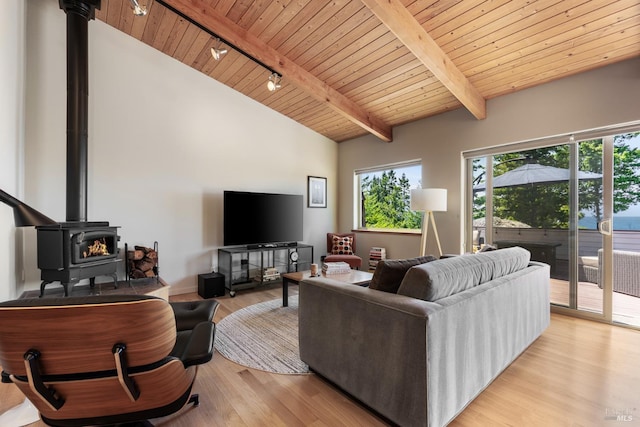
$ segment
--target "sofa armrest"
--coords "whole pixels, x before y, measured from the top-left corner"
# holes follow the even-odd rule
[[[345,391],[374,408],[383,415],[403,425],[413,424],[417,420],[426,420],[427,401],[427,326],[429,315],[442,309],[439,304],[343,283],[327,278],[314,278],[301,281],[299,288],[299,335],[300,357],[310,368],[341,387]]]

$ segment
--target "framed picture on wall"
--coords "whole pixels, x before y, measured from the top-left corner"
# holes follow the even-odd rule
[[[308,207],[313,208],[327,208],[327,178],[322,177],[308,176]]]

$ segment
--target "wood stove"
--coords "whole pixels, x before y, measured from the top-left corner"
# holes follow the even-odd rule
[[[37,227],[37,251],[38,267],[41,271],[41,279],[40,296],[43,296],[46,285],[58,281],[64,286],[64,295],[68,296],[73,285],[78,283],[82,279],[90,279],[90,286],[94,287],[96,276],[111,276],[117,289],[117,281],[118,245],[119,238],[116,226],[110,226],[108,222],[67,222]]]
[[[67,163],[66,222],[37,227],[38,267],[41,271],[41,279],[40,296],[43,296],[46,284],[58,281],[63,285],[65,297],[69,295],[71,287],[82,279],[89,279],[91,286],[95,285],[95,277],[100,276],[111,276],[117,288],[118,240],[117,227],[109,226],[108,222],[87,222],[88,140],[88,22],[95,18],[95,8],[100,9],[102,0],[59,0],[60,8],[67,14]]]

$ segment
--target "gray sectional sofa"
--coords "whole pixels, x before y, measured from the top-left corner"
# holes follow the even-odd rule
[[[549,285],[550,269],[548,265],[530,261],[529,251],[516,247],[473,255],[466,255],[413,265],[424,260],[387,261],[378,265],[370,288],[344,284],[327,278],[314,278],[302,281],[299,288],[299,335],[300,357],[315,371],[392,422],[402,426],[443,426],[450,422],[542,333],[549,324]]]

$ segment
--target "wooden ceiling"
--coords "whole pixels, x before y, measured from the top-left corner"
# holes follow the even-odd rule
[[[486,118],[485,101],[489,99],[640,55],[640,3],[636,0],[332,0],[138,0],[149,12],[143,17],[133,16],[130,0],[102,0],[101,9],[96,11],[96,18],[337,142],[370,133],[390,142],[394,126],[460,108],[467,108],[471,120]],[[233,48],[218,61],[213,59],[210,48],[218,46],[214,34],[260,62],[255,62]],[[270,93],[265,84],[272,70],[282,75],[282,88]]]

